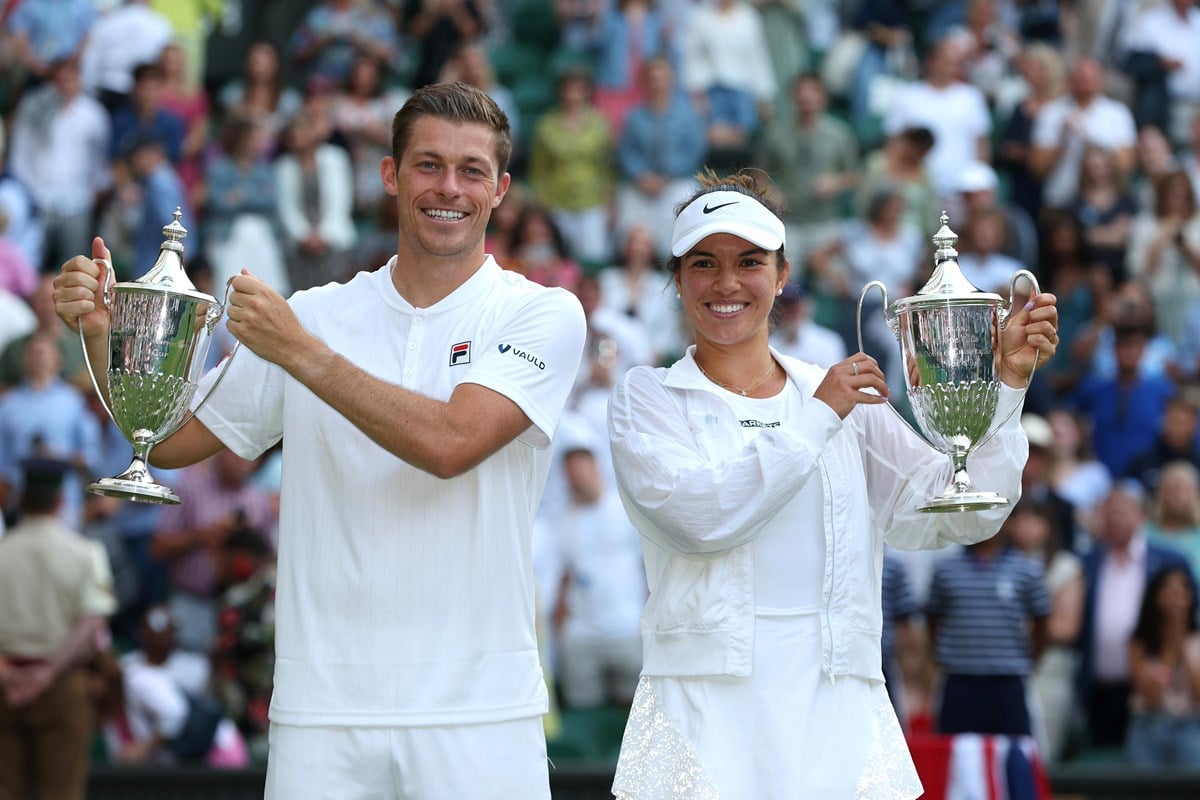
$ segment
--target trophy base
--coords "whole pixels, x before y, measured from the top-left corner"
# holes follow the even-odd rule
[[[86,490],[93,494],[103,495],[136,502],[156,504],[179,504],[182,500],[168,487],[154,483],[118,478],[105,478],[89,485]]]
[[[1003,507],[1009,505],[1009,501],[998,493],[990,492],[949,492],[927,500],[924,504],[918,507],[919,511],[927,513],[941,513],[971,511],[979,511]]]

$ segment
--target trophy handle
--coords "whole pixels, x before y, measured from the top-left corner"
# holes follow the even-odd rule
[[[1040,285],[1035,275],[1029,270],[1023,269],[1016,272],[1011,276],[1010,283],[1010,293],[1007,304],[1001,311],[1000,318],[1002,331],[1012,310],[1013,297],[1016,295],[1016,289],[1017,281],[1023,277],[1032,285],[1033,289],[1032,295],[1040,294]]]
[[[883,295],[883,315],[885,321],[895,334],[897,330],[894,316],[889,316],[888,298],[886,285],[879,280],[869,281],[863,288],[858,301],[856,319],[859,352],[865,352],[863,345],[862,320],[862,310],[865,297],[872,288],[878,287]],[[910,423],[896,408],[891,402],[884,403],[898,419],[916,435],[924,441],[928,442],[927,438]]]
[[[186,414],[179,427],[191,419],[195,414],[210,398],[222,381],[233,359],[241,346],[241,341],[235,340],[235,346],[220,366],[220,374],[198,404]],[[226,312],[232,287],[233,278],[229,278],[223,301],[219,308],[211,309],[206,319],[206,326],[210,334],[218,321]]]
[[[77,330],[83,353],[86,368],[97,396],[109,417],[115,420],[106,395],[102,390],[96,378],[81,325],[77,324]],[[102,298],[105,309],[112,309],[115,281],[111,262],[106,259],[94,259],[95,263],[102,265],[105,270],[105,278]]]
[[[886,323],[894,330],[893,320],[888,315],[888,297],[886,285],[882,281],[874,280],[866,284],[861,291],[857,306],[856,323],[857,337],[858,347],[860,352],[865,352],[863,344],[862,321],[862,314],[863,304],[866,296],[871,289],[875,287],[879,288],[883,296],[883,314]]]
[[[1018,280],[1023,277],[1027,279],[1033,287],[1032,296],[1040,293],[1040,286],[1036,277],[1031,271],[1023,269],[1014,273],[1010,280],[1010,294],[1006,305],[1000,311],[1000,331],[1003,332],[1006,327],[1008,318],[1012,311],[1013,298],[1016,293],[1016,285]],[[1010,420],[1018,406],[1014,406],[1000,422],[994,425],[975,445],[976,448],[991,439],[993,435]],[[1023,396],[1029,391],[1037,366],[1036,358],[1028,378],[1026,385],[1022,391]]]

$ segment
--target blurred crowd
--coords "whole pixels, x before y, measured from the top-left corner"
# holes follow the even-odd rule
[[[1029,718],[1048,762],[1100,749],[1142,765],[1200,765],[1200,642],[1196,614],[1200,543],[1200,11],[1191,0],[320,0],[309,3],[285,41],[253,41],[235,78],[215,82],[205,44],[246,0],[11,0],[0,20],[0,424],[0,506],[11,529],[46,511],[22,511],[29,460],[65,463],[57,522],[103,548],[114,602],[102,610],[110,633],[83,665],[98,718],[93,760],[241,765],[265,757],[272,667],[278,452],[249,463],[226,452],[188,470],[154,472],[184,499],[168,508],[85,494],[86,483],[124,470],[132,450],[97,398],[78,340],[54,315],[51,281],[60,264],[103,235],[119,279],[135,279],[150,269],[176,207],[188,232],[185,263],[196,286],[219,297],[227,279],[246,267],[286,295],[385,264],[395,237],[395,209],[379,178],[379,160],[390,152],[392,115],[416,87],[456,79],[484,88],[510,116],[515,134],[514,186],[493,216],[486,247],[503,267],[576,292],[588,318],[588,342],[539,517],[535,556],[547,675],[561,710],[628,706],[641,668],[639,617],[646,593],[639,542],[615,492],[605,414],[612,381],[635,364],[671,364],[689,342],[664,265],[675,204],[693,190],[699,169],[762,168],[785,203],[791,280],[779,300],[773,346],[826,367],[862,347],[882,364],[905,414],[898,345],[883,316],[883,296],[859,297],[867,281],[883,281],[889,302],[918,291],[932,271],[930,238],[946,212],[966,278],[1006,299],[1033,290],[1013,275],[1027,269],[1059,300],[1060,353],[1032,379],[1022,417],[1030,445],[1022,498],[995,541],[936,553],[889,552],[884,568],[885,667],[892,696],[909,730],[1007,732],[1007,710],[970,702],[972,681],[1016,674],[1026,683]],[[8,643],[0,607],[0,677]],[[213,364],[233,345],[218,334]]]

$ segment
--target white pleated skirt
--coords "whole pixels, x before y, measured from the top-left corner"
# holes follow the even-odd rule
[[[821,668],[820,622],[815,609],[772,612],[760,610],[756,618],[753,676],[744,679],[724,676],[689,678],[642,676],[623,740],[613,791],[618,800],[913,800],[923,791],[884,683],[844,676],[831,681]]]

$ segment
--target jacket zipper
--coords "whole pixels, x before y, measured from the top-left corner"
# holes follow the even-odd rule
[[[832,596],[836,565],[836,554],[834,550],[834,541],[835,535],[831,508],[833,494],[829,493],[830,499],[825,510],[825,521],[829,533],[827,546],[829,551],[826,555],[829,565],[829,585],[828,592],[825,598],[824,611],[826,627],[829,632],[829,650],[826,665],[826,673],[831,684],[836,684],[833,666],[833,655],[834,651],[833,630],[831,615]],[[828,493],[831,487],[826,467],[823,459],[818,460],[825,488]]]

